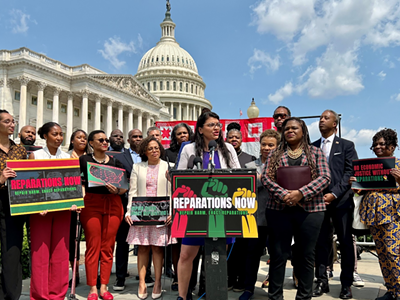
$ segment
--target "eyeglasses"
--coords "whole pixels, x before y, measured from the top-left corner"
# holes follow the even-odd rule
[[[154,151],[159,151],[160,149],[160,148],[156,146],[156,147],[147,148],[147,151],[151,152]]]
[[[102,145],[104,142],[109,143],[109,139],[99,138],[101,139],[97,139],[97,141],[99,141]]]
[[[143,136],[141,135],[132,135],[131,138],[143,138]]]
[[[14,126],[17,122],[15,120],[11,120],[7,119],[8,120],[0,121],[3,123],[7,125],[14,124]]]
[[[222,124],[220,123],[207,123],[209,124],[204,124],[204,126],[206,126],[210,128],[214,128],[217,127],[222,128]]]
[[[281,118],[282,119],[287,119],[285,118],[289,115],[285,114],[274,114],[273,117],[275,119]]]

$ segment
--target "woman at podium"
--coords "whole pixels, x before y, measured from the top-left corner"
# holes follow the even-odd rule
[[[219,116],[213,112],[206,112],[198,118],[194,135],[194,142],[184,147],[181,154],[177,169],[181,169],[196,168],[200,167],[204,169],[211,167],[217,169],[236,168],[240,168],[240,164],[235,150],[231,144],[223,142],[222,127]],[[182,243],[181,252],[178,264],[178,281],[179,295],[178,299],[186,299],[188,291],[189,282],[193,264],[192,263],[198,252],[200,246],[204,244],[204,238],[183,238]],[[200,157],[202,161],[202,166],[193,166],[193,159],[196,157]],[[213,152],[214,156],[210,157]]]
[[[301,119],[292,117],[285,120],[283,124],[283,134],[278,149],[273,152],[268,159],[262,175],[262,181],[270,193],[266,206],[266,216],[269,228],[269,244],[270,258],[268,298],[272,300],[283,299],[283,287],[286,263],[291,255],[292,238],[294,238],[296,248],[292,260],[295,274],[302,274],[298,278],[299,282],[296,299],[311,299],[314,275],[315,248],[326,208],[323,198],[323,190],[330,184],[330,172],[326,158],[321,149],[311,145],[306,124]]]

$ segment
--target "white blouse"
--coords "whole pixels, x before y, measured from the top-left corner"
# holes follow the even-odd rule
[[[60,148],[57,149],[56,155],[52,155],[49,151],[46,145],[45,147],[34,152],[33,151],[35,159],[61,159],[70,158],[70,154],[67,153],[60,150]]]

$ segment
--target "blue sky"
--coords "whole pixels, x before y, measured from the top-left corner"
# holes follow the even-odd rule
[[[363,0],[361,6],[359,0],[326,1],[314,0],[211,1],[171,0],[172,18],[176,25],[176,40],[191,54],[206,85],[205,95],[221,118],[239,118],[239,109],[243,110],[244,116],[253,96],[260,110],[260,116],[271,116],[275,107],[279,105],[289,106],[295,116],[320,115],[324,109],[332,109],[342,114],[343,136],[355,142],[360,157],[371,157],[370,145],[373,134],[380,128],[387,127],[399,130],[400,100],[399,68],[400,62],[400,0]],[[85,63],[109,73],[120,74],[135,74],[142,55],[157,43],[161,35],[160,24],[164,17],[166,2],[162,0],[128,1],[122,0],[117,2],[103,1],[0,1],[0,49],[16,49],[24,46],[69,65],[77,65]],[[319,138],[318,125],[311,119],[308,123],[313,140]]]

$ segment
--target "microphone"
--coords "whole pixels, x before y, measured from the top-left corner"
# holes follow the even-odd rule
[[[194,165],[194,161],[195,157],[194,155],[191,155],[189,158],[187,165],[188,170],[189,169],[193,169]]]
[[[199,170],[202,169],[202,161],[201,157],[195,157],[194,160],[194,164]]]
[[[214,159],[214,153],[217,146],[217,144],[215,140],[211,140],[208,145],[210,156],[208,167],[209,170],[213,170],[215,168]]]

